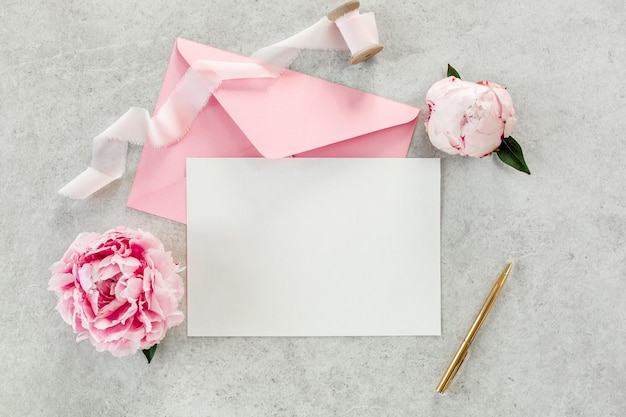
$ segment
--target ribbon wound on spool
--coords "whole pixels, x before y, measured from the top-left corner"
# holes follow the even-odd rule
[[[383,50],[383,46],[379,43],[377,27],[373,13],[361,15],[358,10],[360,5],[360,1],[350,1],[330,12],[327,16],[329,20],[334,22],[338,28],[348,47],[352,54],[352,64],[356,64],[367,60]]]

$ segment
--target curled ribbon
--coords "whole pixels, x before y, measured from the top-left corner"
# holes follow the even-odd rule
[[[288,67],[303,49],[350,50],[352,54],[352,63],[362,62],[381,50],[374,15],[370,13],[362,15],[358,13],[359,1],[350,1],[336,9],[305,30],[277,43],[261,49],[250,55],[260,63],[241,63],[200,60],[193,63],[166,101],[151,118],[147,110],[133,107],[103,132],[94,138],[92,162],[88,168],[59,190],[60,194],[73,199],[84,199],[124,175],[128,143],[143,145],[147,138],[148,146],[165,147],[182,140],[197,116],[206,105],[211,96],[224,80],[248,78],[278,78],[283,68]]]
[[[92,165],[59,190],[60,194],[73,199],[84,199],[124,175],[128,143],[143,145],[145,137],[149,138],[149,144],[156,147],[165,147],[182,139],[199,113],[204,108],[210,97],[223,80],[246,78],[276,78],[280,73],[263,65],[254,63],[241,63],[209,61],[196,61],[185,74],[167,100],[151,119],[147,110],[141,108],[133,107],[102,133],[94,138]]]

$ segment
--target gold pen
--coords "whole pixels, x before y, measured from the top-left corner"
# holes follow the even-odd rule
[[[446,371],[440,381],[437,387],[437,392],[442,394],[446,390],[466,357],[468,350],[475,336],[492,307],[500,292],[511,270],[512,265],[510,262],[501,274],[494,285],[472,325],[455,354]]]

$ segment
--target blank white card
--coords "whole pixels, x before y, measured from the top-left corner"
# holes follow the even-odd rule
[[[439,335],[441,310],[440,289],[440,159],[399,158],[395,159],[296,158],[278,159],[236,158],[187,159],[187,231],[188,247],[187,288],[188,336],[366,336]]]

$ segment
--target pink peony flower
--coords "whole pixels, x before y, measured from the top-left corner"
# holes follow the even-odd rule
[[[177,309],[184,292],[182,279],[177,273],[183,270],[172,259],[170,252],[165,252],[162,243],[150,233],[118,227],[103,234],[93,233],[81,233],[70,246],[61,260],[51,266],[52,275],[48,287],[60,297],[56,308],[62,317],[78,334],[77,341],[89,339],[99,353],[108,349],[115,357],[134,353],[141,349],[148,349],[163,339],[168,329],[181,323],[184,319],[183,312]]]
[[[505,88],[495,83],[488,81],[481,81],[477,83],[460,80],[461,79],[451,76],[433,84],[426,94],[426,98],[430,113],[425,124],[430,141],[437,148],[447,153],[475,157],[482,157],[488,155],[499,147],[503,138],[509,137],[515,126],[516,119],[511,97]]]

